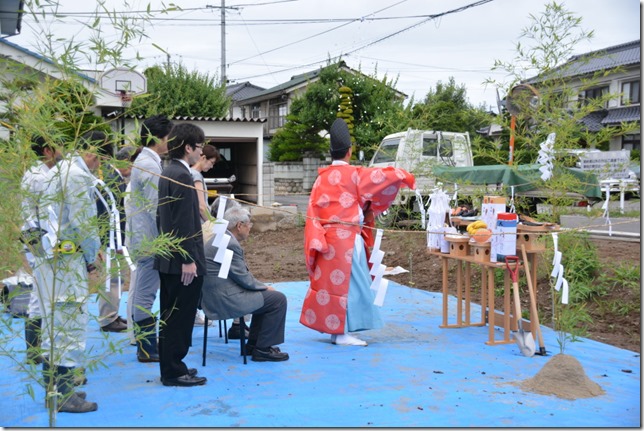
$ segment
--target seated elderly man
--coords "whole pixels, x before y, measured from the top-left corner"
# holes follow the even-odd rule
[[[206,316],[212,320],[230,319],[252,313],[252,317],[246,350],[248,355],[252,355],[252,360],[261,362],[270,361],[274,362],[288,360],[290,356],[275,346],[284,342],[285,321],[287,308],[287,301],[285,295],[255,279],[248,268],[240,243],[248,238],[252,226],[249,210],[235,204],[225,211],[224,218],[229,223],[227,233],[231,237],[227,248],[233,251],[233,256],[227,279],[218,277],[221,264],[213,260],[218,248],[212,245],[214,236],[212,222],[205,222],[203,227],[205,254],[207,263],[207,273],[202,289],[201,306]]]

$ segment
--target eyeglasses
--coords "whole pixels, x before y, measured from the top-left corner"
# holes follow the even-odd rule
[[[252,228],[253,224],[253,223],[249,221],[250,222],[243,222],[243,224],[249,226],[247,227]]]
[[[203,143],[199,144],[195,144],[195,148],[198,149],[202,149],[204,145]]]

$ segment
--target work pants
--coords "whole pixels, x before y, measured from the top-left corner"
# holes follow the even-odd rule
[[[37,289],[40,300],[42,319],[41,345],[43,350],[43,356],[49,358],[51,366],[75,367],[82,364],[86,345],[86,330],[88,321],[87,302],[89,296],[88,285],[88,275],[84,258],[80,253],[61,255],[55,260],[51,259],[36,258],[34,270],[35,285]]]

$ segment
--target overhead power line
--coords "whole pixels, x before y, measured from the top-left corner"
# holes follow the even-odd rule
[[[263,55],[288,47],[319,36],[336,30],[346,26],[354,22],[362,20],[362,18],[356,18],[346,23],[307,37],[302,39],[285,44],[267,51],[262,52],[254,55],[231,63],[234,64],[242,62]],[[399,2],[371,13],[368,15],[373,15],[381,12],[405,2],[405,0]]]
[[[494,0],[479,0],[479,1],[454,9],[437,14],[425,15],[426,18],[416,23],[377,39],[373,41],[339,55],[303,65],[282,69],[276,72],[260,74],[240,78],[237,80],[242,81],[265,76],[270,75],[274,73],[278,73],[305,68],[325,63],[329,60],[339,59],[343,56],[349,55],[393,37],[433,20],[448,15],[461,12],[470,8],[477,7],[490,2]]]

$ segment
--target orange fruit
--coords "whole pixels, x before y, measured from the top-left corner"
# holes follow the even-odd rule
[[[492,233],[489,229],[483,228],[481,228],[476,231],[472,236],[472,237],[475,241],[479,243],[483,243],[487,242],[491,239]]]

